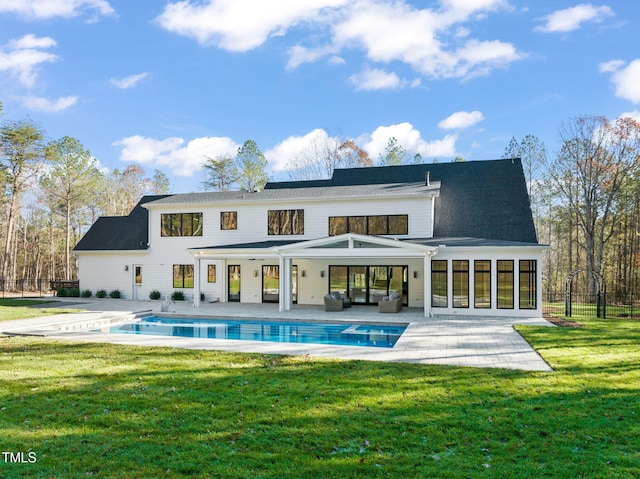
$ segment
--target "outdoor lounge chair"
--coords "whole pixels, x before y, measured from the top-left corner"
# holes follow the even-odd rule
[[[387,297],[385,296],[382,300],[378,302],[378,311],[381,313],[395,313],[399,312],[402,308],[402,296],[396,293],[394,293]]]
[[[329,294],[325,295],[324,299],[325,307],[325,311],[341,311],[345,308],[351,308],[351,301],[343,294],[337,291],[334,291]]]
[[[344,308],[344,303],[342,299],[337,299],[330,294],[326,294],[324,298],[325,311],[342,311]]]

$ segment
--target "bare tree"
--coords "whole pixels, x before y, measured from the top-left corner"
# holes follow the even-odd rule
[[[366,152],[351,139],[344,140],[337,136],[329,136],[325,131],[323,135],[317,137],[299,154],[294,163],[289,165],[288,169],[289,177],[293,180],[309,180],[330,178],[336,168],[363,167],[373,166],[373,163]]]
[[[578,225],[583,242],[586,269],[601,273],[604,247],[614,230],[614,205],[625,181],[638,166],[638,160],[640,153],[640,124],[630,118],[621,118],[611,122],[604,117],[584,115],[565,123],[559,130],[561,145],[560,151],[549,171],[557,192],[568,204]]]

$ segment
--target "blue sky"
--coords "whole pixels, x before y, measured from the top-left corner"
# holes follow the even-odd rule
[[[151,174],[158,167],[171,177],[174,193],[201,189],[203,159],[232,153],[247,139],[254,139],[269,160],[269,172],[274,179],[289,180],[287,171],[313,142],[326,135],[355,140],[376,161],[392,135],[412,155],[419,152],[425,161],[449,161],[457,155],[469,160],[498,159],[513,136],[519,139],[530,133],[543,140],[551,157],[558,149],[557,132],[562,123],[582,114],[640,117],[640,2],[625,0],[588,3],[560,0],[447,0],[435,1],[383,0],[162,0],[0,0],[0,98],[4,107],[2,120],[30,117],[45,130],[49,140],[69,135],[79,139],[105,169],[121,168],[133,162]]]

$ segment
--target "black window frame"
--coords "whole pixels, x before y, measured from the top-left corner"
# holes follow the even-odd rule
[[[470,260],[452,260],[452,285],[453,289],[452,294],[452,307],[457,308],[466,309],[470,307],[470,293],[469,289]],[[464,281],[464,275],[466,275],[466,281]],[[456,282],[456,277],[460,280]],[[466,268],[462,267],[466,264]],[[466,304],[464,300],[464,299],[466,299]]]
[[[161,216],[160,223],[161,237],[190,237],[203,236],[203,212],[192,212],[190,213],[162,213]]]
[[[496,305],[497,309],[515,309],[515,287],[514,283],[515,275],[515,267],[514,260],[497,260],[496,263],[497,281],[496,290]],[[510,303],[505,301],[505,297],[504,293],[509,291],[511,292],[510,298]],[[505,265],[510,265],[510,268],[505,267]],[[505,285],[510,287],[505,289]],[[508,280],[510,274],[510,283]]]
[[[537,309],[537,260],[527,259],[521,259],[518,266],[519,270],[519,309],[529,310],[533,310]],[[528,287],[523,288],[523,284],[527,284]],[[523,307],[523,299],[525,304]]]
[[[195,268],[194,264],[174,264],[172,272],[173,274],[173,279],[172,283],[174,288],[185,289],[193,289],[195,285]],[[191,286],[184,284],[189,277],[193,283]],[[188,273],[190,270],[190,276]]]
[[[220,230],[237,230],[237,211],[220,211]]]
[[[341,234],[350,233],[366,235],[408,235],[408,214],[399,214],[395,215],[377,215],[337,216],[330,216],[328,219],[328,236],[334,236]],[[345,225],[340,225],[340,231],[337,231],[337,221],[345,222]],[[383,217],[384,224],[379,223]]]
[[[491,271],[491,260],[474,260],[474,308],[479,309],[490,309],[492,302]],[[479,291],[479,285],[483,285],[482,291]],[[488,305],[485,303],[488,299]],[[485,265],[485,269],[481,267]],[[482,302],[478,301],[482,298]]]
[[[431,303],[432,307],[441,308],[447,308],[449,304],[448,301],[449,296],[448,293],[448,260],[431,260]],[[435,300],[434,293],[442,293],[443,289],[441,288],[436,288],[433,286],[442,283],[442,279],[444,279],[444,294],[439,295],[444,298],[444,304],[436,304],[440,302]],[[440,268],[442,264],[445,268]]]
[[[268,235],[304,235],[304,209],[292,209],[288,210],[268,210],[267,217],[268,222],[267,229]]]

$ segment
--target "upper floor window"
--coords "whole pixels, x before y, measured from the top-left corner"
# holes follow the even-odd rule
[[[329,235],[331,236],[349,233],[375,235],[408,235],[408,215],[372,215],[370,216],[345,216],[329,217]]]
[[[268,210],[268,235],[304,235],[304,210],[300,209],[295,210]]]
[[[203,215],[200,211],[199,213],[181,213],[161,214],[161,236],[165,237],[186,236],[202,236],[203,219]]]
[[[220,230],[237,230],[237,211],[232,211],[228,212],[220,212]]]

